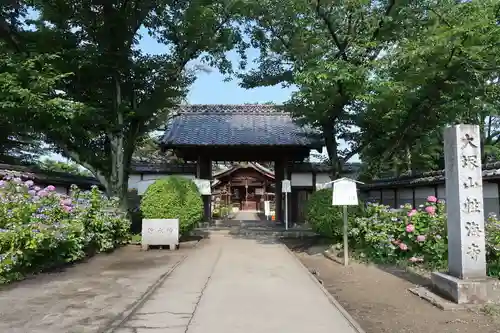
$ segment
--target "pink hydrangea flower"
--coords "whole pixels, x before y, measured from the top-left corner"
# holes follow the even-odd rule
[[[35,183],[31,180],[27,180],[25,183],[26,186],[28,187],[32,187],[34,184]]]
[[[393,244],[398,245],[401,243],[401,240],[393,240],[393,242],[392,240]]]
[[[38,196],[41,197],[45,197],[49,195],[49,191],[48,193],[46,190],[42,190],[38,192]]]
[[[49,191],[54,191],[57,189],[52,185],[50,185],[46,187],[46,190]]]
[[[68,206],[63,206],[63,209],[68,213],[70,213],[72,211],[72,207]]]
[[[420,242],[424,242],[426,240],[426,236],[424,235],[418,235],[417,237],[417,241]]]
[[[410,217],[416,214],[417,212],[417,210],[416,209],[412,209],[412,210],[408,212],[408,216]]]
[[[404,243],[400,243],[399,246],[399,247],[402,251],[406,251],[408,250],[408,246]]]
[[[65,205],[68,206],[72,204],[72,203],[71,199],[64,199],[60,201],[61,205]]]
[[[434,196],[428,196],[427,199],[428,202],[433,203],[435,203],[439,200]]]
[[[412,224],[408,224],[406,227],[406,232],[410,233],[414,231],[415,229],[414,225]]]
[[[426,212],[430,215],[434,215],[436,211],[436,208],[433,206],[427,206],[425,209]]]

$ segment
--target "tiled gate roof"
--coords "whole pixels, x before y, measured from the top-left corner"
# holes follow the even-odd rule
[[[311,132],[295,123],[289,113],[283,111],[281,107],[269,105],[248,104],[250,105],[198,105],[180,106],[175,115],[167,125],[166,130],[161,142],[165,146],[233,146],[237,145],[254,146],[298,146],[316,148],[322,145],[314,144],[309,136]]]

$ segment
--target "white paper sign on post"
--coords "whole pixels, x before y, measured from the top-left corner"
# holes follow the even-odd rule
[[[346,178],[342,178],[333,182],[332,205],[336,206],[353,205],[358,205],[357,189],[356,185],[357,181],[350,179]]]
[[[266,217],[267,217],[271,216],[270,203],[271,202],[267,200],[265,201],[264,202],[264,209]]]
[[[285,193],[285,229],[288,230],[288,193],[291,193],[291,181],[287,179],[286,179],[282,181],[282,193]]]
[[[196,185],[201,195],[211,195],[211,184],[210,180],[202,179],[193,179],[193,181]]]
[[[175,250],[179,242],[179,219],[142,219],[142,234],[141,232],[142,239],[142,246],[144,250],[148,249],[150,245],[168,245],[171,250]]]
[[[337,206],[343,206],[343,228],[344,250],[344,265],[347,266],[348,264],[348,213],[347,206],[352,205],[358,205],[357,188],[356,183],[361,183],[352,179],[346,178],[342,178],[332,182],[333,184],[332,205]]]
[[[282,181],[282,193],[290,193],[291,191],[291,181],[287,179],[286,179]]]

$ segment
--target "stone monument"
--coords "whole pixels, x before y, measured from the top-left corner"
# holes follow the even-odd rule
[[[479,125],[456,125],[446,129],[444,134],[447,222],[448,244],[448,273],[432,273],[432,279],[433,285],[437,292],[457,303],[482,303],[497,298],[496,282],[487,278],[486,269],[485,236],[485,220],[483,204],[483,196],[480,135]]]

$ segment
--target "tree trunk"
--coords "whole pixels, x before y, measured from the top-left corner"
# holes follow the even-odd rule
[[[128,179],[125,181],[125,148],[124,125],[124,113],[122,107],[122,103],[121,86],[118,77],[115,77],[114,81],[115,85],[115,94],[114,107],[116,115],[116,130],[112,133],[108,133],[108,137],[110,142],[110,148],[111,172],[109,176],[109,185],[107,188],[108,195],[118,197],[120,201],[120,206],[125,209],[127,209],[127,195]]]
[[[334,124],[333,122],[329,123],[325,123],[322,127],[324,140],[330,162],[332,169],[331,176],[332,180],[339,179],[340,175],[342,164],[339,158],[338,153],[338,145],[337,141],[335,137]]]
[[[412,153],[409,145],[406,145],[405,150],[405,159],[406,169],[405,171],[410,175],[414,174],[413,173],[413,169],[412,167],[413,163],[412,158]]]

